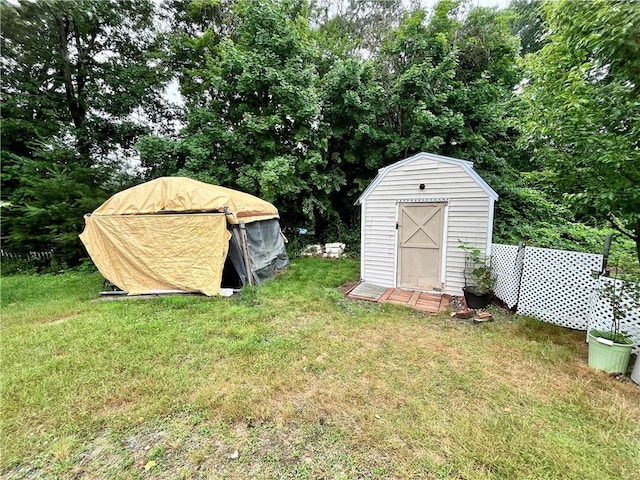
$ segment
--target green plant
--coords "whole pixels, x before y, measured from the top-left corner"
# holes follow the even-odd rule
[[[481,294],[485,294],[492,293],[494,289],[496,278],[492,271],[490,258],[486,257],[478,248],[471,247],[464,243],[459,246],[465,251],[465,283],[469,283],[468,287],[473,287],[476,293]]]
[[[633,344],[633,338],[626,332],[621,330],[621,323],[626,317],[630,310],[640,308],[640,283],[617,278],[615,275],[612,280],[605,280],[602,284],[598,291],[601,298],[606,299],[611,306],[612,310],[611,324],[608,331],[596,330],[591,331],[595,335],[607,339],[620,344]]]

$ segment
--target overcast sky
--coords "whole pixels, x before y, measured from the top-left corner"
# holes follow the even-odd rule
[[[472,3],[475,6],[489,7],[493,7],[496,6],[500,8],[504,8],[508,5],[509,1],[505,0],[473,0]]]
[[[505,8],[509,4],[510,0],[470,0],[470,4],[476,7],[480,6],[481,7],[494,7]],[[437,3],[437,0],[422,0],[421,2],[423,7],[427,8],[431,7]]]

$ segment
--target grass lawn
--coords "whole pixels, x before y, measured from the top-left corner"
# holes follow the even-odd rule
[[[495,311],[496,322],[478,326],[443,315],[429,316],[403,307],[346,300],[337,287],[358,277],[358,264],[353,260],[294,259],[288,271],[267,285],[244,291],[240,298],[172,297],[110,301],[95,300],[102,283],[99,274],[67,274],[59,276],[19,276],[2,278],[1,382],[2,388],[1,472],[4,478],[203,478],[380,479],[385,478],[524,479],[640,479],[640,388],[587,368],[584,334]]]

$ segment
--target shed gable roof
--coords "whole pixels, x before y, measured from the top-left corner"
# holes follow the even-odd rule
[[[422,152],[415,155],[387,166],[380,169],[377,175],[356,201],[355,204],[358,205],[368,197],[390,171],[394,170],[420,159],[426,159],[449,164],[458,165],[476,182],[481,189],[487,193],[494,201],[498,199],[498,195],[482,178],[473,168],[473,163],[469,161],[428,153]]]

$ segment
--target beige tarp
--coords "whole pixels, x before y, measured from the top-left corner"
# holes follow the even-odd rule
[[[86,227],[80,237],[97,267],[103,276],[132,295],[142,294],[155,290],[181,290],[214,295],[219,294],[223,267],[226,259],[230,234],[227,229],[225,214],[207,214],[175,215],[169,214],[147,215],[101,215],[86,216]]]
[[[156,290],[180,290],[215,295],[219,294],[223,269],[228,250],[230,235],[227,229],[227,223],[233,224],[278,218],[278,210],[271,204],[252,195],[182,177],[163,177],[131,188],[114,195],[87,217],[85,229],[80,237],[95,264],[104,277],[131,295],[141,294]]]
[[[228,223],[237,224],[241,221],[248,223],[258,220],[264,220],[278,217],[278,210],[271,204],[252,195],[226,188],[205,183],[182,177],[163,177],[120,192],[109,199],[92,213],[95,215],[135,215],[168,212],[223,212],[226,206],[230,214],[227,218]]]

